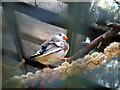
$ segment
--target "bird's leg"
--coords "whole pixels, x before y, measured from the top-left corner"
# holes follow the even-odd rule
[[[67,60],[71,59],[69,58],[57,58],[60,59],[66,60],[64,61],[67,62]]]
[[[47,66],[48,69],[49,67],[49,65],[45,65]]]

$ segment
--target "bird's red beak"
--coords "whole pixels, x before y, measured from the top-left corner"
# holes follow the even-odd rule
[[[65,36],[63,36],[63,40],[67,40],[68,38]]]

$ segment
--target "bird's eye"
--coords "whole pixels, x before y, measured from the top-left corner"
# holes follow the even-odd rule
[[[58,35],[61,36],[61,34]]]

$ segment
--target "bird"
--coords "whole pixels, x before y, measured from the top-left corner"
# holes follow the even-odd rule
[[[42,44],[41,43],[40,48],[34,55],[30,56],[30,59],[35,58],[41,63],[45,65],[49,68],[49,65],[53,65],[54,64],[62,59],[66,60],[65,61],[71,58],[64,58],[67,53],[69,49],[69,44],[65,41],[69,38],[63,33],[61,32],[57,32],[53,35],[47,40]]]

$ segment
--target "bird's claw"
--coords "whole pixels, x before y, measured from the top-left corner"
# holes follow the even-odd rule
[[[71,59],[69,58],[57,58],[60,59],[66,60],[64,61],[67,62],[67,60]]]
[[[49,67],[49,65],[45,65],[47,66],[48,69]]]

